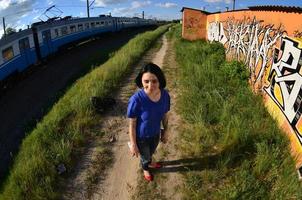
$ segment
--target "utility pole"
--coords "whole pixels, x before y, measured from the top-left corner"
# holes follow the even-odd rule
[[[5,18],[3,16],[3,28],[4,34],[4,38],[6,38],[6,29],[5,22]]]
[[[89,8],[89,0],[87,0],[87,17],[89,18],[90,17]]]
[[[233,10],[235,10],[235,0],[233,0]]]
[[[144,19],[144,11],[142,11],[142,19]]]

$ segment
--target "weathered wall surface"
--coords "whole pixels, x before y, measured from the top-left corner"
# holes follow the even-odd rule
[[[195,31],[198,35],[194,38],[205,38],[211,41],[219,41],[225,46],[228,59],[235,59],[243,61],[249,69],[251,77],[250,83],[254,89],[262,94],[266,105],[269,111],[277,120],[283,130],[287,133],[291,143],[293,156],[297,157],[297,168],[302,166],[302,78],[301,74],[302,56],[302,13],[287,12],[279,11],[258,11],[245,10],[206,15],[206,33]],[[187,20],[184,15],[183,27],[187,27]],[[184,39],[187,34],[183,33]],[[186,33],[186,28],[182,30]],[[182,12],[185,13],[186,9]],[[198,28],[193,25],[192,27]]]
[[[193,10],[191,9],[189,10],[184,10],[183,15],[183,17],[182,22],[183,20],[182,27],[182,37],[189,40],[204,39],[207,33],[206,27],[207,23],[207,17],[206,13],[197,10]]]

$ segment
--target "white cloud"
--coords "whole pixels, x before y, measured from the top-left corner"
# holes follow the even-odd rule
[[[134,9],[147,6],[151,4],[151,1],[146,1],[140,2],[138,1],[134,1],[130,4],[132,5],[132,9]]]
[[[127,2],[129,0],[96,0],[93,5],[98,6],[107,7],[105,6],[115,4]],[[81,0],[84,1],[86,2],[86,0]]]
[[[55,3],[51,0],[47,0],[47,4],[49,5],[53,5]]]
[[[152,2],[148,0],[149,1],[144,1],[138,2],[140,1],[134,1],[131,3],[131,7],[124,7],[118,8],[114,8],[112,12],[113,15],[126,16],[132,16],[136,14],[136,12],[135,14],[136,9],[150,5],[151,5]]]
[[[212,3],[218,3],[223,2],[227,4],[229,4],[233,1],[231,0],[205,0],[205,2]]]
[[[39,13],[40,11],[36,9],[35,9],[31,12],[34,13]]]
[[[24,13],[24,14],[19,17],[22,18],[29,16],[28,15],[30,14],[28,13]]]
[[[221,0],[205,0],[205,2],[211,3],[215,3],[223,1]]]
[[[132,12],[132,9],[131,8],[127,8],[124,7],[120,8],[114,8],[112,12],[113,15],[127,16],[128,15]]]
[[[8,8],[11,3],[11,0],[0,0],[0,10],[3,10]]]
[[[1,12],[0,13],[0,17],[5,17],[6,24],[8,25],[10,24],[15,26],[17,21],[27,16],[32,13],[33,13],[33,5],[39,0],[0,0],[0,8]]]
[[[40,15],[36,15],[38,16],[33,17],[33,21],[34,19],[35,21],[39,19]]]
[[[166,8],[177,7],[177,4],[168,2],[164,3],[159,3],[155,5],[161,7]]]

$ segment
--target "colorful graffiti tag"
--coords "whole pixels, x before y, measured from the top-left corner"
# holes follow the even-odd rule
[[[254,82],[257,82],[263,78],[264,72],[267,65],[271,62],[271,58],[269,54],[272,50],[273,45],[278,41],[284,33],[281,28],[282,27],[274,28],[274,25],[262,25],[262,21],[258,21],[254,18],[253,20],[248,19],[244,19],[240,21],[229,18],[226,22],[214,22],[210,23],[208,31],[208,40],[213,41],[218,41],[225,45],[227,54],[232,55],[235,59],[239,60],[244,60],[245,64],[250,67],[249,68],[251,75],[253,78]]]
[[[296,126],[301,116],[302,112],[302,77],[299,73],[302,63],[302,53],[301,48],[298,47],[298,42],[294,41],[287,37],[283,37],[280,49],[276,48],[273,55],[273,61],[271,69],[269,75],[268,80],[270,81],[270,85],[268,87],[264,87],[264,89],[281,110],[282,111],[295,132],[301,144],[302,144],[302,137],[298,130]],[[276,91],[281,91],[281,96],[280,94],[278,98],[278,92]],[[275,88],[278,87],[278,89]]]
[[[295,38],[302,38],[302,32],[297,30],[295,30],[293,34]]]
[[[281,110],[295,132],[300,143],[302,146],[302,131],[297,126],[299,120],[302,114],[302,77],[300,73],[302,62],[302,50],[299,46],[299,43],[287,36],[281,25],[275,29],[273,25],[263,25],[263,21],[258,21],[254,18],[253,20],[246,19],[239,21],[235,21],[231,18],[224,22],[211,22],[208,27],[208,40],[221,42],[225,46],[227,54],[238,60],[243,60],[250,70],[251,79],[256,83],[263,81],[264,75],[265,71],[270,71],[267,80],[264,80],[268,85],[263,87],[263,89]],[[280,48],[275,47],[280,45]]]

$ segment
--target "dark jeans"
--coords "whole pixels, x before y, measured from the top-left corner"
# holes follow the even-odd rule
[[[149,170],[149,169],[148,165],[150,164],[152,160],[152,156],[154,153],[158,145],[159,141],[159,135],[154,137],[148,138],[137,138],[137,144],[140,154],[142,168],[145,170]]]

